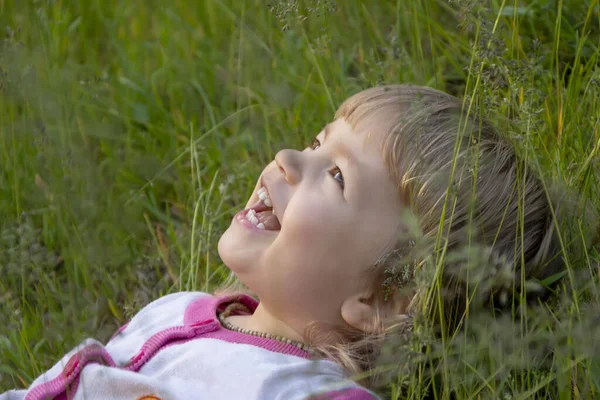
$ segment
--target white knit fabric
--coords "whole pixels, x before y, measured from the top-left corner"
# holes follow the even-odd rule
[[[78,400],[101,399],[129,399],[133,400],[152,399],[283,399],[288,400],[305,399],[311,395],[343,389],[355,388],[350,398],[375,398],[375,396],[344,376],[342,369],[335,363],[328,361],[313,361],[294,355],[268,350],[253,344],[235,343],[217,338],[200,337],[163,346],[135,372],[124,369],[140,352],[152,337],[171,328],[184,325],[184,314],[190,304],[204,298],[213,298],[205,293],[190,293],[178,293],[161,298],[147,306],[132,319],[128,326],[105,346],[93,340],[87,340],[64,357],[52,368],[34,381],[28,390],[10,391],[0,395],[0,400],[40,399],[40,388],[48,388],[77,363],[72,360],[73,356],[84,348],[93,346],[114,360],[115,366],[104,365],[100,363],[87,363],[79,373],[75,393],[69,393],[67,397]],[[219,330],[225,329],[216,323]]]

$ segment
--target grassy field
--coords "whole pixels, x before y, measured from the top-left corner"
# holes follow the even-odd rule
[[[600,208],[598,180],[600,103],[600,22],[598,0],[541,0],[521,3],[515,0],[280,1],[246,0],[87,0],[0,0],[0,317],[0,391],[25,386],[83,338],[91,336],[104,341],[139,308],[163,294],[179,290],[212,290],[227,273],[216,253],[216,241],[249,195],[259,173],[281,147],[303,147],[333,116],[335,109],[349,94],[376,84],[406,82],[434,87],[462,97],[497,120],[511,120],[509,137],[519,144],[520,150],[551,179],[591,200],[591,208]],[[522,319],[512,329],[490,320],[471,335],[426,353],[441,358],[431,387],[428,361],[393,362],[391,395],[418,398],[427,389],[437,398],[448,398],[453,389],[459,398],[600,398],[598,252],[575,253],[557,302],[537,319]],[[577,214],[565,236],[586,237],[595,233],[592,222]]]

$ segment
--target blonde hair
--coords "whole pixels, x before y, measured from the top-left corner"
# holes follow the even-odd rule
[[[517,282],[530,279],[542,280],[564,269],[563,260],[557,256],[556,236],[552,205],[542,182],[517,156],[515,148],[490,124],[478,115],[467,115],[461,100],[435,89],[405,85],[394,85],[368,89],[358,93],[346,100],[336,113],[335,118],[343,118],[354,127],[376,125],[383,132],[382,152],[386,165],[397,183],[400,197],[416,217],[417,229],[407,229],[411,236],[398,238],[398,245],[386,252],[376,266],[372,290],[378,295],[371,301],[377,306],[382,334],[370,341],[367,337],[353,347],[358,362],[349,367],[355,371],[373,366],[361,365],[362,354],[374,354],[369,361],[374,362],[377,355],[376,347],[391,336],[406,335],[412,328],[411,314],[421,310],[444,324],[448,330],[457,329],[465,311],[465,287],[450,274],[444,274],[444,315],[439,315],[437,307],[427,308],[425,293],[417,292],[407,310],[399,315],[397,304],[407,293],[400,293],[385,302],[382,286],[390,270],[397,271],[414,257],[412,267],[417,268],[423,261],[423,248],[434,252],[434,243],[445,252],[476,245],[484,249],[485,262],[501,261],[509,265]],[[406,243],[415,241],[421,244],[420,254],[413,251]],[[448,270],[464,264],[445,261]]]
[[[345,101],[335,114],[335,118],[344,118],[356,131],[359,124],[363,130],[375,129],[383,138],[381,148],[385,163],[398,186],[398,195],[416,218],[417,229],[407,229],[398,238],[396,245],[384,250],[381,258],[375,265],[371,285],[374,296],[370,301],[376,308],[379,333],[372,336],[348,327],[326,327],[317,323],[308,325],[304,338],[321,355],[335,360],[352,373],[368,372],[377,360],[383,341],[392,337],[411,335],[413,315],[424,302],[422,292],[411,296],[413,302],[407,308],[405,301],[408,295],[397,286],[412,280],[412,273],[422,262],[414,244],[443,242],[445,249],[458,248],[474,240],[492,252],[494,257],[509,261],[515,275],[523,279],[536,278],[542,280],[563,268],[561,257],[553,257],[555,236],[552,207],[542,183],[518,158],[514,147],[504,139],[492,125],[477,116],[468,116],[459,99],[434,89],[405,85],[394,85],[368,89],[354,95]],[[448,326],[456,327],[464,311],[460,285],[448,278],[452,282],[443,316],[437,316],[446,321]],[[323,345],[332,335],[342,339],[339,345]],[[362,381],[368,387],[373,381]],[[431,244],[427,251],[434,251]]]

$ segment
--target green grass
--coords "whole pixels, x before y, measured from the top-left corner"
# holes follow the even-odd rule
[[[600,69],[598,65],[600,36],[599,4],[597,0],[490,1],[460,0],[336,1],[278,1],[246,0],[134,0],[130,1],[0,0],[0,32],[4,35],[0,53],[0,391],[25,386],[83,338],[92,336],[104,341],[138,309],[159,296],[175,290],[212,290],[226,274],[215,249],[218,238],[249,194],[259,173],[281,147],[303,147],[332,117],[337,106],[352,93],[375,84],[408,82],[436,87],[472,101],[473,105],[499,120],[512,119],[510,137],[519,144],[519,150],[554,180],[590,199],[592,209],[600,206],[598,189]],[[426,352],[433,358],[444,358],[432,375],[428,372],[433,363],[416,359],[399,372],[394,361],[392,392],[419,398],[425,389],[431,389],[437,398],[449,398],[452,387],[460,398],[527,398],[532,395],[551,398],[594,398],[600,394],[598,311],[598,253],[575,253],[560,302],[537,319],[521,320],[512,331],[493,320],[477,325],[472,335]],[[578,215],[564,237],[594,235],[592,222]],[[585,288],[578,271],[589,272]]]

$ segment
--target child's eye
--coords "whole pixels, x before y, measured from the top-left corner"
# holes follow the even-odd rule
[[[310,147],[311,150],[317,150],[321,145],[320,141],[316,138],[315,138],[309,147]]]
[[[330,173],[334,180],[336,180],[340,185],[343,190],[344,188],[344,180],[343,175],[340,169],[337,166],[330,170]],[[320,141],[316,138],[315,138],[309,147],[312,150],[317,150],[321,145]]]
[[[341,170],[336,165],[330,172],[334,180],[338,181],[338,182],[343,190],[344,187],[344,179]]]

